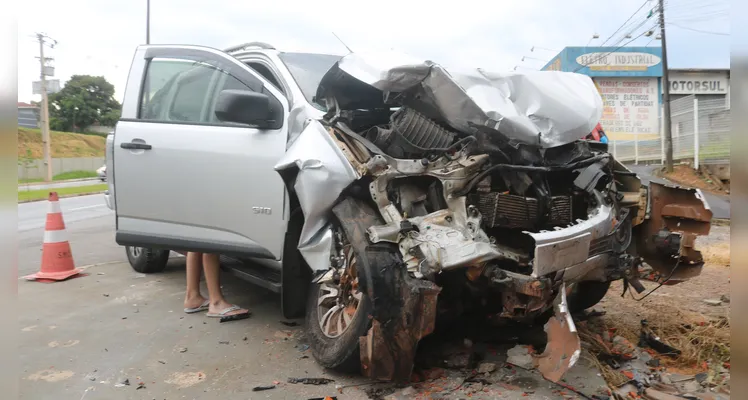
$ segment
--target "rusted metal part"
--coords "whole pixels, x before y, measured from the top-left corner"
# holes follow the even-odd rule
[[[510,319],[522,318],[530,315],[547,307],[549,303],[547,298],[525,296],[521,299],[519,294],[515,292],[501,292],[503,310],[498,316],[502,318],[512,318]]]
[[[360,175],[364,175],[366,172],[366,168],[364,164],[370,156],[366,150],[357,142],[353,141],[345,135],[341,135],[343,140],[338,139],[333,128],[328,128],[327,130],[332,139],[340,149],[352,166]]]
[[[524,317],[542,309],[548,305],[552,292],[552,284],[550,280],[546,278],[534,278],[530,276],[498,269],[493,271],[491,281],[493,287],[501,291],[503,311],[498,315],[501,317],[511,318]]]
[[[537,297],[548,297],[551,292],[551,283],[549,279],[543,278],[534,278],[528,275],[525,275],[508,271],[501,270],[501,274],[503,275],[503,279],[495,278],[493,280],[494,285],[503,286],[506,291],[511,291],[530,296]]]
[[[436,303],[440,288],[432,282],[410,278],[396,246],[390,243],[370,244],[366,231],[369,226],[381,224],[381,218],[364,201],[349,198],[340,202],[333,209],[357,255],[358,262],[359,284],[373,304],[371,316],[372,325],[366,336],[359,339],[363,375],[373,379],[405,382],[410,378],[417,344],[420,339],[433,331],[436,314]]]
[[[433,332],[435,322],[437,297],[440,291],[439,287],[429,281],[412,279],[404,274],[401,289],[402,311],[400,317],[382,323],[376,319],[372,321],[372,326],[366,336],[360,338],[360,348],[362,371],[365,376],[372,379],[402,382],[408,382],[411,376],[417,345],[421,338]]]
[[[466,268],[465,272],[467,277],[470,281],[475,281],[482,276],[483,273],[485,269],[485,265],[477,265],[479,266],[475,266],[467,268]]]
[[[649,218],[639,226],[635,228],[635,233],[639,255],[652,267],[661,281],[670,277],[671,283],[682,281],[699,275],[704,263],[701,253],[695,249],[695,238],[700,235],[708,235],[711,227],[712,212],[699,189],[688,189],[651,182],[649,188]],[[673,233],[680,236],[678,248],[676,256],[667,251],[663,251],[662,242],[662,234],[668,232]]]
[[[646,217],[648,196],[647,187],[642,184],[640,178],[624,165],[614,158],[610,159],[610,165],[614,172],[615,180],[620,186],[620,193],[625,197],[618,203],[624,207],[636,207],[632,212],[632,226],[636,226],[644,222]]]
[[[581,353],[581,343],[576,328],[569,312],[566,300],[566,289],[563,284],[555,301],[555,313],[544,326],[548,339],[546,347],[543,353],[534,358],[535,365],[544,377],[544,378],[553,382],[558,382],[561,378],[577,361]]]

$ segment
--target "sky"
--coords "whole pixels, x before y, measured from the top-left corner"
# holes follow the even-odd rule
[[[634,37],[654,26],[654,18],[646,19],[647,14],[658,2],[639,0],[490,0],[441,3],[418,0],[382,0],[362,2],[335,0],[277,0],[273,1],[203,0],[151,0],[150,37],[151,44],[191,44],[222,48],[251,41],[266,41],[282,51],[305,51],[345,55],[348,51],[333,34],[339,36],[352,51],[393,50],[455,68],[477,67],[494,71],[538,69],[566,46],[600,46],[606,38],[616,33],[605,45],[622,45],[629,41],[623,37],[629,32]],[[39,79],[39,46],[33,35],[37,32],[45,33],[57,41],[54,48],[45,47],[45,56],[54,58],[55,78],[63,83],[76,74],[103,76],[116,87],[115,97],[121,102],[130,64],[136,47],[146,41],[146,0],[31,0],[18,3],[18,101],[39,101],[40,96],[32,94],[32,81]],[[665,0],[669,68],[730,68],[730,42],[729,0]],[[644,36],[628,44],[632,46],[660,46],[659,40]]]

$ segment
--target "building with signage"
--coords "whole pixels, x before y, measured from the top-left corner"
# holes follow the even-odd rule
[[[720,99],[725,98],[729,103],[730,87],[730,69],[669,69],[670,92],[671,100],[676,100],[683,97],[693,95],[705,100],[710,99]]]
[[[549,61],[542,69],[581,73],[591,77],[601,96],[604,108],[601,123],[609,137],[614,140],[644,140],[658,138],[661,130],[662,101],[663,81],[662,52],[660,47],[567,47]],[[719,98],[727,98],[729,103],[730,79],[729,70],[677,69],[669,69],[671,101],[691,95],[704,99]]]
[[[661,80],[662,74],[661,47],[633,47],[622,49],[607,47],[566,47],[542,69],[581,73],[591,77],[603,100],[603,114],[600,122],[611,140],[626,140],[637,136],[641,139],[658,137],[660,130],[659,116],[662,102],[661,94]]]

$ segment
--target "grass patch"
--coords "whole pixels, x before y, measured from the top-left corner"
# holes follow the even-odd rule
[[[598,355],[607,353],[611,345],[601,345],[603,332],[612,332],[623,337],[635,346],[638,342],[641,329],[637,319],[644,318],[648,321],[650,330],[658,336],[661,341],[681,351],[680,355],[671,357],[649,350],[653,357],[659,359],[661,364],[667,371],[689,375],[709,371],[730,362],[731,356],[730,343],[731,339],[729,314],[708,317],[699,313],[682,310],[679,306],[649,303],[637,313],[637,318],[621,318],[620,316],[608,314],[596,320],[578,324],[580,339],[586,343],[584,356],[594,363],[600,370],[603,377],[611,387],[617,387],[630,380],[620,370],[614,369],[599,360]]]
[[[53,181],[58,181],[76,179],[94,178],[98,176],[95,171],[84,171],[70,171],[61,173],[53,176]],[[19,184],[28,183],[32,183],[41,182],[45,181],[41,178],[33,178],[29,179],[19,179]]]
[[[105,136],[65,132],[51,131],[51,149],[53,158],[92,157],[104,157],[106,140]],[[29,157],[33,159],[42,159],[43,150],[41,132],[39,129],[33,129],[18,127],[18,147],[17,151],[19,159]]]
[[[84,194],[100,192],[107,190],[108,184],[97,184],[94,185],[52,189],[32,190],[28,191],[24,190],[18,190],[18,200],[19,202],[35,200],[47,199],[50,192],[57,192],[59,196],[73,195],[78,194]]]

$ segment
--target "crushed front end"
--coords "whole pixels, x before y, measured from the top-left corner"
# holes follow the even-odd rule
[[[325,132],[354,171],[344,192],[377,212],[356,234],[362,252],[382,244],[396,248],[397,261],[371,267],[380,271],[369,278],[370,295],[375,297],[371,330],[361,340],[362,371],[371,378],[408,380],[417,341],[433,331],[436,318],[450,319],[475,310],[494,320],[535,321],[552,309],[554,314],[545,326],[550,341],[535,363],[547,378],[557,380],[579,357],[579,342],[571,315],[582,283],[624,279],[638,290],[637,268],[645,257],[665,280],[683,279],[696,275],[704,261],[693,247],[695,235],[708,234],[711,213],[699,192],[653,184],[648,187],[609,154],[606,145],[580,140],[599,122],[601,103],[589,78],[574,74],[554,73],[498,75],[480,71],[465,75],[450,73],[434,63],[400,65],[377,69],[355,54],[342,59],[323,79],[317,97],[325,101],[329,112],[313,131]],[[336,215],[360,221],[356,210],[336,211]]]

